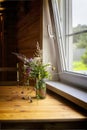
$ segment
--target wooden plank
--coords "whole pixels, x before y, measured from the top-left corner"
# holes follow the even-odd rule
[[[4,71],[2,72],[7,71],[15,71],[16,73],[17,69],[16,67],[0,67],[0,71]]]

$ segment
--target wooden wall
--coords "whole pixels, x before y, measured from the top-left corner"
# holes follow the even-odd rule
[[[39,42],[41,49],[42,47],[42,4],[43,0],[33,0],[29,1],[20,1],[19,3],[18,10],[19,8],[18,15],[17,32],[17,40],[18,48],[18,52],[25,55],[30,58],[33,58],[34,55],[36,50],[36,46],[37,42]],[[24,80],[23,75],[21,68],[22,68],[20,63],[19,65],[20,69],[19,72],[20,70],[19,80],[20,78],[20,84],[23,84]],[[30,80],[32,81],[29,81],[30,84],[33,85],[34,81]]]
[[[18,17],[19,18],[17,27],[18,31],[17,33],[18,47],[18,51],[23,54],[24,54],[29,57],[32,57],[34,54],[36,47],[37,40],[39,43],[41,47],[42,41],[42,0],[34,0],[32,1],[28,1],[19,3],[21,4],[21,7],[19,8]]]
[[[1,46],[0,50],[4,52],[4,53],[3,57],[0,52],[0,67],[16,67],[18,60],[16,57],[17,56],[12,55],[12,52],[18,52],[24,54],[29,58],[33,56],[36,49],[36,44],[38,40],[39,43],[41,48],[42,46],[42,6],[43,0],[20,0],[16,1],[5,1],[6,7],[6,9],[4,13],[4,43],[4,47]],[[0,72],[0,80],[16,80],[16,72]],[[2,63],[3,61],[4,65]]]
[[[4,58],[6,63],[7,60],[6,66],[15,66],[16,62],[17,62],[15,57],[12,54],[12,52],[19,52],[25,54],[27,56],[31,57],[36,48],[36,46],[37,40],[40,44],[40,47],[42,43],[42,6],[43,0],[19,0],[17,1],[9,1],[6,3],[7,9],[5,10],[4,29],[4,36],[5,52],[6,50],[5,54],[6,54]]]
[[[0,74],[0,81],[11,81],[16,80],[16,74],[17,76],[16,72],[12,72],[10,71],[9,73],[9,68],[12,67],[16,67],[16,65],[17,59],[15,58],[14,57],[12,54],[13,51],[17,51],[17,46],[16,31],[17,33],[16,28],[17,21],[16,10],[16,6],[17,2],[13,1],[14,2],[10,1],[5,1],[5,3],[2,3],[5,5],[5,9],[3,13],[2,12],[3,21],[2,19],[2,24],[0,22],[0,25],[2,25],[1,29],[2,28],[0,31],[1,34],[2,32],[2,37],[0,34],[0,71],[1,69]],[[2,66],[3,68],[1,71]],[[7,71],[4,70],[7,69]]]
[[[1,41],[2,43],[0,44],[2,44],[1,48],[2,52],[3,52],[1,56],[3,57],[1,59],[0,57],[1,61],[0,59],[1,62],[0,67],[6,67],[4,66],[9,67],[15,66],[16,62],[15,58],[13,61],[13,57],[12,52],[17,50],[17,46],[16,31],[17,33],[16,29],[17,19],[16,10],[16,6],[17,4],[14,0],[13,2],[9,1],[5,3],[6,5],[5,4],[6,8],[5,10],[2,14],[3,19],[2,22],[3,20],[2,24],[3,22],[2,29],[2,34],[3,40]]]

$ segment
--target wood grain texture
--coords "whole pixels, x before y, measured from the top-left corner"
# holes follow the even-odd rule
[[[51,93],[47,93],[46,98],[44,99],[36,99],[35,96],[35,91],[31,90],[30,88],[28,91],[26,87],[25,90],[23,86],[18,87],[16,86],[1,86],[0,89],[0,121],[21,121],[38,122],[44,122],[49,121],[47,122],[54,121],[76,121],[85,120],[87,119],[86,115],[85,115],[80,112],[76,110],[72,107],[72,103],[71,105],[64,101],[59,97],[56,96]],[[28,99],[24,100],[23,98],[26,94],[26,93],[32,96],[32,97],[33,102],[31,104]]]
[[[18,52],[25,55],[29,58],[32,58],[34,55],[36,51],[36,46],[38,40],[39,43],[41,48],[42,46],[42,6],[43,0],[38,0],[38,3],[37,0],[32,0],[34,1],[25,1],[27,2],[22,1],[22,4],[20,0],[19,4],[18,17],[19,18],[17,24],[17,38]],[[25,7],[24,9],[25,5],[24,7],[25,4],[27,8],[28,7],[27,13],[25,13]],[[21,76],[20,76],[20,80],[24,80],[23,76]],[[22,73],[22,71],[18,72],[21,74],[19,75],[24,75]],[[22,5],[22,9],[21,11],[21,7]],[[31,86],[33,83],[32,81]],[[23,85],[23,83],[20,84]]]
[[[33,54],[33,53],[31,53],[31,51],[32,49],[32,52],[35,51],[36,49],[37,40],[40,44],[41,47],[42,41],[42,0],[39,0],[37,3],[37,0],[32,0],[34,1],[29,1],[26,3],[29,8],[28,13],[27,11],[27,15],[26,12],[21,19],[19,16],[19,20],[17,24],[17,31],[18,29],[17,33],[18,49],[19,52],[25,54],[25,55],[30,57],[31,56],[32,58]],[[20,11],[18,12],[20,13]],[[18,15],[20,16],[20,14]]]

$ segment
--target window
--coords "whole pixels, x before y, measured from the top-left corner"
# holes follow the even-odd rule
[[[51,0],[52,7],[53,13],[53,19],[55,26],[56,36],[56,40],[58,44],[58,49],[60,57],[59,61],[58,62],[59,70],[59,74],[61,81],[74,84],[83,88],[87,89],[87,22],[86,17],[87,7],[87,0]],[[60,63],[62,64],[59,64]]]

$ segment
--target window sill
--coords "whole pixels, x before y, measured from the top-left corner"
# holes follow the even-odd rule
[[[85,91],[83,91],[72,86],[68,85],[55,81],[46,81],[47,87],[48,89],[60,95],[69,100],[73,102],[81,107],[85,108],[87,111],[87,92]]]

